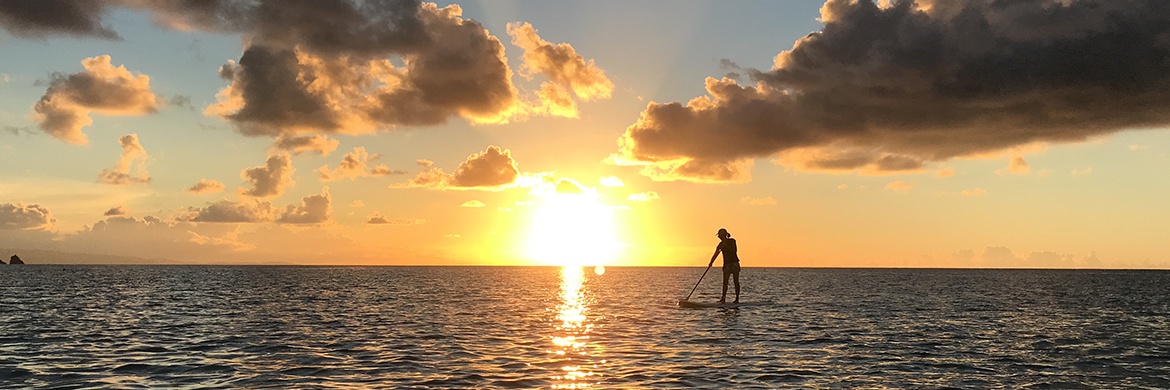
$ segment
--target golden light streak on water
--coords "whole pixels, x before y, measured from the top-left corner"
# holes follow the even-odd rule
[[[552,343],[555,349],[550,351],[558,359],[563,359],[562,372],[552,377],[554,389],[578,389],[591,387],[596,384],[597,375],[589,368],[597,366],[589,363],[588,343],[592,326],[587,319],[586,292],[584,288],[585,276],[583,266],[564,266],[561,272],[561,287],[560,302],[557,307],[556,324],[556,334],[550,337]]]

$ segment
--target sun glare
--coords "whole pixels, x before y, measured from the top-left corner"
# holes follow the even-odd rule
[[[619,248],[614,226],[613,213],[611,209],[597,201],[597,195],[591,191],[575,194],[553,193],[544,196],[534,217],[533,229],[529,239],[527,255],[543,264],[570,266],[596,266],[603,265],[615,255]]]

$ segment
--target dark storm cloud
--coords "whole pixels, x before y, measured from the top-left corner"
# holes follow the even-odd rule
[[[57,35],[89,36],[108,39],[119,39],[118,34],[102,25],[102,18],[109,2],[104,0],[5,0],[0,2],[0,27],[16,36],[40,38]]]
[[[822,9],[823,29],[799,40],[792,49],[779,54],[771,71],[748,70],[757,86],[743,86],[731,79],[707,80],[708,95],[685,103],[651,104],[620,141],[619,163],[652,164],[645,172],[663,180],[722,181],[710,175],[693,175],[682,168],[702,173],[704,168],[774,156],[783,164],[806,170],[868,171],[872,173],[918,171],[927,162],[998,153],[1033,143],[1074,142],[1127,129],[1170,125],[1170,3],[1158,0],[1049,0],[1027,1],[971,0],[897,1],[885,8],[867,0],[829,0]]]

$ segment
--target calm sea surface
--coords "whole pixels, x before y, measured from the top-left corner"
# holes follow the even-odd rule
[[[1170,272],[1141,271],[744,269],[744,300],[775,303],[730,310],[677,308],[675,304],[693,285],[703,269],[609,268],[600,276],[594,268],[434,267],[118,266],[29,266],[0,266],[0,387],[123,388],[234,387],[261,388],[572,388],[693,387],[724,388],[1170,388]],[[717,300],[719,268],[713,269],[692,300]]]

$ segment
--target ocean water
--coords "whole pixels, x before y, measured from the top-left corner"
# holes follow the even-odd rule
[[[744,269],[744,300],[772,303],[736,309],[681,309],[674,305],[699,278],[702,268],[609,268],[599,275],[593,267],[290,267],[268,266],[0,266],[0,386],[7,388],[239,388],[651,388],[1170,388],[1170,273],[1153,271],[793,269]],[[713,269],[692,300],[710,301],[718,298],[719,268]]]

